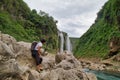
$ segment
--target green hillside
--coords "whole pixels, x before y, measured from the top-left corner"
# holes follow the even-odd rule
[[[30,9],[25,2],[22,1],[24,0],[0,0],[0,30],[2,33],[6,33],[14,37],[19,41],[26,41],[30,42],[35,41],[39,41],[39,39],[44,38],[47,40],[47,45],[48,43],[47,47],[50,49],[56,49],[58,46],[58,36],[57,32],[58,30],[56,25],[57,21],[56,20],[55,21],[53,17],[46,13],[42,11],[39,12],[39,15],[35,9],[31,10]]]
[[[72,49],[73,53],[76,48],[77,44],[79,40],[79,38],[74,37],[70,37],[70,40],[72,45]]]
[[[109,41],[110,39],[114,37],[120,37],[120,0],[109,0],[102,8],[97,15],[97,20],[96,18],[95,22],[90,28],[79,40],[79,42],[74,53],[75,53],[76,56],[89,57],[103,57],[107,54],[109,50],[109,45],[108,47]]]

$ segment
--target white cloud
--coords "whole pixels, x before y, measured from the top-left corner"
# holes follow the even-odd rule
[[[75,37],[79,37],[88,30],[90,26],[94,23],[95,18],[97,17],[96,13],[99,11],[106,1],[109,1],[107,0],[24,0],[30,7],[32,9],[36,9],[39,13],[39,10],[45,11],[47,13],[52,16],[57,20],[58,20],[58,29],[62,30],[63,31],[68,33],[69,35],[70,36]]]

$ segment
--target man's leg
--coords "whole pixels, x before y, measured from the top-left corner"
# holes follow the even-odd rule
[[[42,61],[41,61],[38,53],[36,51],[35,57],[37,68],[38,72],[40,69],[40,65]]]
[[[43,59],[40,57],[39,58],[39,69],[42,70],[43,69],[41,64]]]

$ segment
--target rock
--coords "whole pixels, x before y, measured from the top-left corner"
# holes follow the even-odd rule
[[[2,42],[7,44],[7,45],[11,44],[16,43],[16,39],[11,36],[7,34],[2,34],[1,32],[1,41],[4,41]]]
[[[36,63],[34,59],[32,58],[30,49],[31,43],[27,43],[22,41],[20,42],[16,42],[16,40],[12,37],[8,35],[4,34],[2,34],[0,42],[0,80],[89,80],[93,80],[90,76],[89,78],[89,74],[86,73],[81,70],[82,69],[81,64],[72,54],[63,54],[51,55],[49,54],[45,56],[41,56],[43,57],[42,67],[43,65],[43,72],[42,70],[39,74],[36,70]],[[1,32],[0,34],[1,36]]]
[[[75,69],[65,70],[62,68],[59,68],[52,70],[47,73],[43,76],[40,76],[43,78],[40,80],[96,80],[98,79],[94,76],[96,75],[94,75],[91,73],[92,74],[88,73],[85,73],[79,70]]]
[[[55,62],[54,58],[43,57],[43,60],[42,65],[45,70],[54,68],[55,66]]]
[[[79,68],[82,68],[82,66],[81,66],[80,62],[72,54],[58,54],[55,57],[56,58],[56,63],[57,63],[56,68],[63,68],[63,69],[68,70],[68,69],[76,68],[79,67]],[[57,62],[57,61],[59,61]],[[60,62],[58,63],[58,62]]]
[[[62,68],[66,70],[67,70],[79,67],[81,70],[82,66],[80,65],[78,65],[80,64],[74,61],[73,63],[72,63],[66,60],[62,60],[59,64],[56,65],[56,68]]]
[[[44,72],[42,76],[41,74],[41,80],[97,80],[96,76],[91,74],[88,74],[82,71],[82,68],[80,62],[72,55],[64,55],[65,58],[64,59],[62,58],[60,63],[58,63],[54,66],[56,67],[51,70]]]
[[[0,40],[2,40],[2,32],[0,30]]]
[[[86,73],[88,79],[85,80],[97,80],[96,76],[95,75],[95,74],[90,73]],[[84,76],[84,78],[85,78],[85,77]]]
[[[17,42],[18,44],[28,49],[29,51],[31,47],[31,43],[20,41],[21,42]]]
[[[7,73],[3,74],[0,74],[0,80],[23,80],[19,74],[15,73]],[[24,78],[24,80],[25,80],[25,79]]]
[[[1,64],[0,70],[3,74],[4,73],[14,72],[14,69],[16,64],[14,59],[11,59],[2,63]]]
[[[31,55],[30,50],[24,46],[19,44],[20,43],[17,43],[15,39],[12,37],[6,34],[2,34],[0,42],[0,67],[1,65],[0,70],[0,79],[3,80],[28,80],[29,77],[27,77],[32,75],[30,74],[32,73],[28,72],[31,68],[31,67],[33,64],[34,63],[32,58]]]
[[[110,58],[115,55],[119,53],[120,51],[120,37],[115,37],[111,38],[109,45],[110,49],[108,55],[106,55],[106,58]]]
[[[33,70],[30,70],[29,73],[28,79],[26,80],[40,80],[40,75],[37,71]]]
[[[66,61],[67,60],[63,60],[58,64],[57,63],[56,68],[62,68],[66,70],[68,70],[76,67],[73,66],[75,65],[71,63]]]
[[[43,80],[81,80],[78,78],[80,77],[76,75],[77,72],[73,70],[65,70],[61,68],[57,68],[57,69],[51,71],[45,75],[42,79]],[[84,78],[82,76],[81,74],[81,78]],[[68,73],[69,73],[69,74],[68,75]]]
[[[66,58],[65,54],[62,54],[60,53],[55,55],[55,61],[57,65],[59,63]]]
[[[75,69],[76,68],[79,66],[79,68],[82,68],[81,64],[72,54],[68,54],[67,56],[66,54],[66,59],[64,60],[66,60],[72,64],[75,64],[73,65]]]
[[[0,40],[1,48],[1,52],[2,50],[1,54],[11,56],[15,56],[13,52],[8,45],[4,43],[1,41]]]
[[[3,43],[4,44],[1,40],[0,42],[0,55],[4,55],[6,52],[3,47]]]
[[[120,54],[118,54],[112,59],[115,61],[120,62]]]

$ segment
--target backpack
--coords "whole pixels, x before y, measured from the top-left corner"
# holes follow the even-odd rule
[[[35,48],[38,42],[34,41],[33,43],[32,41],[31,47],[31,51],[34,50],[35,50]]]

